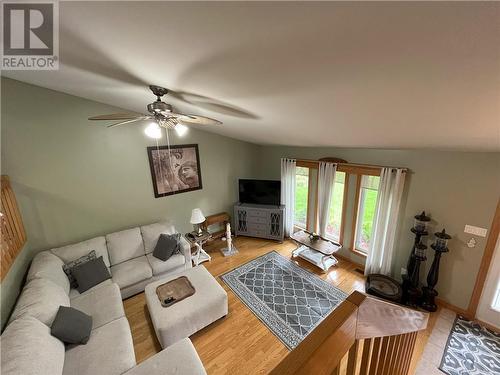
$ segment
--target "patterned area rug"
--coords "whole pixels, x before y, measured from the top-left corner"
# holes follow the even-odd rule
[[[457,316],[447,342],[439,369],[449,375],[481,375],[500,374],[500,335],[480,326],[476,323],[467,320],[461,317]]]
[[[348,296],[344,292],[321,279],[312,273],[303,269],[290,260],[273,251],[251,261],[221,276],[222,279],[234,292],[271,331],[290,349],[294,348],[334,309]]]

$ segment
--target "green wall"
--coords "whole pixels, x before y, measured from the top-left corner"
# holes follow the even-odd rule
[[[398,228],[396,259],[393,271],[396,276],[405,264],[414,239],[409,230],[413,223],[413,216],[424,209],[430,213],[436,230],[445,227],[453,237],[450,243],[450,252],[443,257],[438,290],[442,298],[459,307],[466,308],[471,294],[486,240],[479,237],[476,248],[470,249],[464,244],[470,237],[462,232],[465,224],[489,228],[500,189],[500,153],[490,153],[418,151],[260,146],[193,129],[183,138],[173,137],[172,144],[199,143],[203,190],[154,199],[146,149],[156,143],[144,135],[142,126],[127,126],[108,130],[101,124],[90,124],[86,119],[91,115],[115,112],[119,109],[88,100],[7,79],[2,79],[1,118],[1,173],[10,175],[20,206],[29,240],[1,285],[1,308],[3,325],[18,295],[28,264],[37,251],[75,242],[98,235],[170,217],[181,232],[190,230],[189,217],[192,208],[199,207],[207,214],[230,210],[237,197],[237,177],[280,178],[280,157],[315,158],[334,156],[358,163],[398,166],[409,168],[402,209],[402,219]],[[356,180],[352,177],[346,218],[353,212],[353,194]],[[351,224],[346,222],[344,236],[348,248]],[[364,260],[345,250],[343,254],[360,263]]]
[[[264,146],[259,152],[260,162],[260,177],[265,178],[280,178],[280,158],[284,157],[308,159],[316,159],[324,157],[338,157],[354,163],[407,167],[410,171],[407,176],[401,211],[402,217],[397,229],[396,252],[393,273],[397,277],[400,273],[401,267],[405,267],[414,238],[410,230],[413,224],[413,216],[424,210],[432,216],[433,232],[445,228],[453,237],[449,244],[450,252],[443,256],[437,289],[443,299],[461,308],[467,308],[486,242],[486,238],[476,237],[477,243],[475,248],[467,248],[466,243],[471,237],[463,232],[465,223],[489,229],[492,221],[500,191],[500,153],[458,152],[442,152],[423,150],[416,151],[361,149],[289,147]],[[354,207],[355,177],[350,180],[350,198],[348,202],[346,218],[351,218]],[[433,251],[429,249],[427,261],[421,274],[421,280],[425,282],[426,275],[432,261]],[[350,247],[351,229],[351,220],[345,224],[344,246]],[[362,258],[345,249],[342,253],[357,262],[364,262]],[[429,246],[433,242],[433,237],[429,236],[426,241]]]
[[[104,124],[91,123],[86,119],[92,115],[115,112],[119,109],[81,98],[7,79],[2,79],[1,118],[1,130],[2,148],[1,173],[9,175],[20,206],[29,241],[1,285],[2,326],[17,296],[30,260],[37,251],[75,242],[114,231],[171,217],[179,231],[190,231],[189,219],[192,208],[200,207],[206,215],[223,211],[231,212],[232,206],[237,199],[237,178],[242,177],[253,178],[255,169],[255,156],[258,146],[206,132],[190,129],[186,136],[171,138],[171,144],[198,143],[204,189],[160,198],[154,198],[146,147],[156,145],[155,141],[145,136],[142,125],[106,129]]]

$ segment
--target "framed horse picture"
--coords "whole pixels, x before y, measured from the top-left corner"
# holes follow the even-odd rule
[[[147,150],[153,185],[155,198],[191,191],[202,189],[202,182],[199,155],[198,144],[188,144],[186,145],[158,146],[147,147]]]

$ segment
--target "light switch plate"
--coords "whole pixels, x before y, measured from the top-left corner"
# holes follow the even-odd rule
[[[486,237],[487,231],[487,229],[474,226],[470,225],[465,225],[464,232],[467,233],[482,237]]]

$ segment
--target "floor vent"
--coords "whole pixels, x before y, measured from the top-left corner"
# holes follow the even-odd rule
[[[354,271],[363,275],[364,275],[364,271],[362,269],[358,268],[357,267]]]

